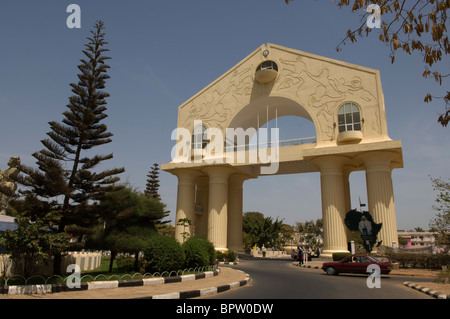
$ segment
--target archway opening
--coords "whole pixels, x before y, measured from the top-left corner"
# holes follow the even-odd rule
[[[315,143],[317,140],[317,130],[310,115],[305,108],[293,100],[283,97],[272,96],[258,99],[249,104],[236,114],[227,127],[234,130],[241,129],[246,132],[246,139],[244,143],[248,148],[257,145],[259,147],[270,146],[270,141],[274,141],[276,137],[280,143],[279,146],[285,146],[302,144],[307,143]],[[235,145],[240,145],[235,141],[226,141]],[[279,135],[277,137],[273,136],[276,131]]]
[[[295,227],[297,222],[315,221],[322,218],[321,196],[320,173],[289,174],[262,175],[255,179],[249,179],[244,184],[244,190],[243,213],[250,212],[260,212],[266,217],[271,217],[274,219],[283,220],[283,223]],[[310,143],[314,143],[316,139],[316,130],[313,122],[303,117],[291,115],[287,115],[272,119],[260,126],[257,133],[264,129],[269,131],[269,141],[271,140],[270,131],[274,128],[278,128],[279,132],[280,147]],[[250,144],[254,145],[258,143],[256,135],[251,138]],[[271,202],[261,201],[262,198],[272,198]]]

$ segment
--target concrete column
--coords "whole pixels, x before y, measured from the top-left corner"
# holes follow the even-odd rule
[[[243,207],[243,184],[247,177],[243,175],[230,175],[228,182],[228,230],[227,234],[228,248],[229,250],[238,251],[243,251],[242,242],[242,229]]]
[[[209,176],[201,176],[196,179],[196,204],[201,206],[202,210],[201,212],[196,211],[196,235],[200,236],[206,239],[208,236],[208,207],[209,185]]]
[[[187,232],[189,236],[193,236],[195,227],[195,216],[194,212],[195,204],[195,179],[198,174],[196,171],[187,169],[181,169],[174,173],[178,178],[177,208],[176,214],[175,229],[175,239],[181,243],[183,242],[183,233]],[[187,218],[192,222],[191,226],[185,228],[179,225],[177,220]]]
[[[392,243],[398,241],[393,188],[390,165],[393,158],[393,154],[388,152],[373,152],[360,156],[363,160],[366,171],[366,180],[369,212],[376,223],[382,223],[382,227],[377,237],[378,241],[382,240],[383,245],[392,247]]]
[[[344,218],[345,220],[345,214],[351,210],[352,209],[351,204],[351,196],[350,187],[349,176],[350,172],[348,170],[344,170],[343,178],[344,186],[345,207],[345,211]],[[353,237],[352,233],[348,227],[345,227],[347,242],[348,243],[352,241]]]
[[[348,252],[346,229],[344,221],[346,212],[346,201],[344,179],[344,166],[348,160],[345,156],[324,156],[311,161],[319,167],[321,175],[322,216],[323,218],[324,244],[322,254],[325,257],[329,257],[336,252]]]
[[[227,250],[227,232],[228,218],[227,214],[228,210],[228,177],[234,171],[231,168],[222,166],[212,166],[204,168],[204,170],[209,176],[209,188],[208,211],[208,240],[214,244],[215,249],[224,251]]]

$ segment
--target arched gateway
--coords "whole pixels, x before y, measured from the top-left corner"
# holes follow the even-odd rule
[[[188,227],[176,226],[176,238],[181,241],[183,232],[204,236],[212,242],[217,250],[242,250],[242,222],[243,184],[245,180],[268,174],[288,174],[320,171],[322,204],[322,215],[324,223],[324,244],[323,255],[346,251],[350,238],[344,222],[345,214],[351,209],[350,199],[349,174],[354,171],[366,171],[368,208],[375,222],[384,224],[377,238],[388,246],[397,241],[397,231],[391,174],[392,169],[403,167],[401,142],[392,140],[388,137],[384,101],[379,71],[318,56],[272,44],[267,44],[260,47],[219,78],[179,107],[177,131],[172,138],[177,141],[172,153],[172,163],[162,164],[161,169],[178,176],[178,186],[176,219],[189,218],[193,223]],[[253,146],[255,132],[270,120],[286,115],[303,117],[315,125],[316,139],[304,140],[278,141],[276,129],[259,131],[257,145]]]

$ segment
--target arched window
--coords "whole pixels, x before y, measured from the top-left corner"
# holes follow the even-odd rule
[[[338,122],[339,132],[350,131],[361,131],[361,122],[360,113],[359,109],[357,105],[353,103],[345,103],[338,111]]]
[[[257,67],[257,71],[261,70],[265,70],[268,69],[278,71],[278,67],[276,63],[274,61],[268,60],[263,62]]]
[[[207,144],[206,133],[206,127],[203,125],[199,125],[194,128],[192,135],[192,149],[203,149],[205,148]]]

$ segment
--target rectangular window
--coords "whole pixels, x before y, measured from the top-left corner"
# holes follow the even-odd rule
[[[338,125],[344,125],[345,123],[345,118],[344,114],[339,114],[338,117]]]
[[[345,114],[345,119],[347,124],[349,124],[353,123],[352,117],[352,113],[349,113]]]

